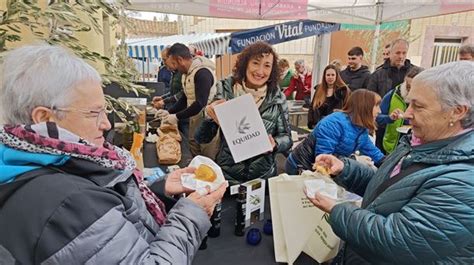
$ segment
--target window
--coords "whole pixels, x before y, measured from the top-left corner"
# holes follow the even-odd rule
[[[431,66],[435,66],[449,62],[456,61],[458,57],[459,48],[461,47],[462,39],[460,38],[449,39],[445,38],[435,38],[434,45],[432,60]]]

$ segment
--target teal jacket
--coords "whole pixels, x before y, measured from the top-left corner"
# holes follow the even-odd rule
[[[394,167],[404,157],[401,170],[414,163],[425,163],[431,166],[410,174],[388,188],[364,209],[345,202],[334,207],[330,216],[330,223],[334,232],[346,243],[345,264],[473,264],[474,258],[474,164],[474,130],[458,136],[422,145],[411,147],[407,136],[403,137],[399,145],[377,170],[366,167],[350,159],[344,159],[344,168],[340,175],[336,177],[336,182],[351,191],[368,198],[384,180],[388,179]]]
[[[278,87],[269,88],[265,98],[259,109],[267,133],[272,135],[276,143],[276,148],[272,153],[262,154],[235,164],[232,155],[223,135],[221,132],[221,146],[215,160],[217,164],[221,167],[226,178],[232,184],[242,183],[255,178],[267,178],[276,175],[276,164],[275,157],[276,153],[285,153],[292,147],[291,132],[288,121],[288,107],[285,97]],[[205,119],[195,133],[195,138],[198,143],[209,143],[217,133],[218,125],[211,120]],[[223,98],[229,100],[234,98],[233,85],[233,79],[230,77],[216,83],[217,91],[215,100]]]

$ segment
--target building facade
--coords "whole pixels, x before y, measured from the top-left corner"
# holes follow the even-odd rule
[[[96,52],[102,55],[109,56],[111,55],[116,46],[116,31],[113,25],[115,19],[104,12],[98,12],[95,14],[89,14],[79,13],[78,15],[81,20],[87,21],[89,20],[88,16],[95,16],[102,33],[96,31],[92,29],[87,32],[75,32],[74,37],[78,39],[79,43],[88,47],[91,51]],[[30,29],[24,26],[20,26],[20,34],[22,40],[14,42],[7,42],[6,44],[7,50],[29,44],[41,42],[41,40],[32,33]],[[106,72],[103,64],[99,62],[90,62],[101,74]],[[40,8],[46,8],[51,1],[49,0],[38,0],[37,3]],[[0,1],[0,10],[7,10],[7,1]],[[38,29],[44,33],[48,30],[46,29]]]
[[[411,25],[410,32],[411,36],[418,37],[411,44],[408,55],[414,64],[427,68],[452,61],[457,60],[459,47],[466,44],[474,44],[474,11],[459,13],[411,20]]]

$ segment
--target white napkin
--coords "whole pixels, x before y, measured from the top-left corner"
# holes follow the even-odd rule
[[[217,176],[216,180],[212,183],[195,179],[195,173],[185,173],[181,175],[181,181],[183,186],[190,189],[195,190],[202,195],[207,194],[206,186],[210,187],[211,192],[219,188],[221,184],[225,182],[225,178],[221,169],[213,160],[207,157],[201,156],[195,156],[192,160],[188,166],[196,168],[200,166],[198,165],[204,164],[212,168]]]
[[[335,200],[337,200],[337,194],[338,188],[337,184],[329,183],[328,183],[321,179],[313,179],[309,180],[305,180],[304,183],[306,188],[307,196],[311,198],[315,198],[316,193],[320,193],[331,198]]]
[[[336,203],[350,202],[360,207],[362,199],[361,197],[353,193],[347,191],[342,187],[338,186],[331,178],[318,172],[307,171],[303,171],[302,176],[306,176],[313,177],[313,179],[307,180],[304,182],[306,188],[308,197],[313,198],[317,192],[332,198],[336,200]],[[305,183],[308,182],[308,185]]]
[[[145,140],[150,143],[155,143],[157,142],[159,138],[158,135],[150,133],[148,133],[147,138],[146,136]]]

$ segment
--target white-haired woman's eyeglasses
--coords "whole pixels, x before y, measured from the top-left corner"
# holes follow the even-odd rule
[[[52,107],[51,109],[54,111],[73,112],[77,112],[85,115],[85,118],[94,119],[95,119],[96,123],[96,125],[98,128],[100,124],[103,120],[103,118],[107,119],[107,114],[113,113],[111,109],[105,108],[98,110],[93,110],[74,108],[68,108]]]

